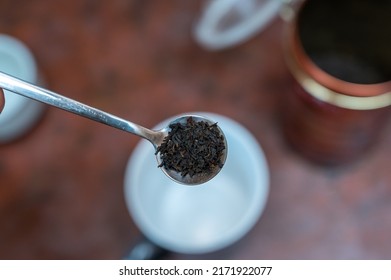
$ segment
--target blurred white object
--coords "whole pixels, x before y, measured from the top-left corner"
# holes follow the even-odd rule
[[[227,247],[240,239],[257,223],[266,205],[269,189],[269,171],[264,154],[258,143],[248,130],[235,121],[220,115],[198,112],[197,115],[205,116],[217,122],[224,132],[228,143],[228,156],[225,165],[217,176],[205,184],[198,186],[185,186],[175,183],[164,175],[157,167],[157,162],[153,155],[153,148],[146,140],[142,140],[135,149],[128,163],[125,176],[125,198],[129,211],[135,222],[147,238],[157,245],[167,250],[181,253],[196,254],[212,252]],[[164,126],[171,120],[166,120],[154,128],[158,129]],[[151,255],[149,249],[141,255]]]
[[[265,28],[271,20],[277,16],[282,4],[282,0],[211,0],[206,6],[199,21],[195,26],[194,35],[197,42],[207,49],[212,50],[222,49],[236,45],[248,39]]]
[[[4,90],[5,100],[5,106],[3,110],[0,114],[0,143],[5,143],[16,139],[24,135],[37,121],[43,111],[44,105],[41,103],[35,101]],[[22,79],[35,84],[38,82],[38,72],[36,63],[32,54],[24,44],[15,38],[7,35],[0,34],[0,71]]]

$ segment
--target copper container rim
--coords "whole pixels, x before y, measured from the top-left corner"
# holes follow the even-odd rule
[[[288,23],[287,33],[285,37],[286,59],[289,67],[292,73],[301,85],[312,95],[316,98],[340,107],[351,109],[356,109],[365,110],[385,107],[391,105],[391,81],[372,84],[359,84],[345,81],[337,78],[329,74],[317,66],[306,53],[300,41],[298,31],[298,18],[301,8],[306,1],[302,1],[295,9],[295,15]]]

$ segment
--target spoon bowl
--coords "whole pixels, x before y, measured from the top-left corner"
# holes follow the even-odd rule
[[[179,172],[172,169],[166,168],[162,164],[162,159],[159,151],[156,154],[157,161],[159,166],[161,166],[161,170],[170,178],[178,183],[189,185],[195,185],[202,184],[208,181],[217,175],[220,171],[222,167],[216,165],[210,170],[201,173],[197,173],[192,176],[188,174],[184,176]],[[198,115],[180,115],[174,119],[164,128],[160,132],[165,135],[162,141],[158,143],[153,143],[157,152],[157,149],[162,143],[165,137],[167,136],[171,126],[177,124],[187,125],[186,124],[189,118],[192,118],[196,122],[204,122],[211,126],[215,125],[216,123],[209,119],[205,117]],[[219,126],[216,126],[220,135],[223,137],[224,149],[220,157],[220,161],[222,165],[225,163],[227,156],[227,143],[226,138],[223,132]]]
[[[190,117],[197,122],[203,121],[210,125],[215,125],[215,123],[208,119],[200,116],[190,115],[185,115],[179,116],[175,119],[166,127],[158,131],[152,130],[110,114],[89,106],[56,93],[27,82],[4,73],[0,71],[0,87],[7,90],[18,94],[44,103],[64,110],[92,120],[136,135],[148,140],[154,147],[156,152],[157,150],[171,131],[170,127],[174,124],[185,124]],[[227,153],[227,144],[224,134],[218,126],[217,127],[219,132],[223,140],[225,147],[220,158],[221,166],[208,171],[197,173],[192,176],[188,175],[183,176],[180,172],[167,168],[162,163],[162,159],[159,152],[156,153],[158,164],[163,172],[170,178],[176,182],[188,185],[195,185],[204,183],[213,178],[220,170],[226,159]]]

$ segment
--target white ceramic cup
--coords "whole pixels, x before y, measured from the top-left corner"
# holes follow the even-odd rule
[[[283,0],[209,0],[203,10],[200,18],[195,26],[194,33],[195,40],[206,49],[213,50],[217,50],[231,47],[243,42],[262,30],[275,18],[279,11],[282,4]]]
[[[130,213],[135,223],[146,237],[158,246],[170,251],[189,254],[199,254],[212,252],[228,246],[242,238],[258,221],[267,201],[269,186],[269,174],[266,159],[256,139],[240,124],[229,118],[219,115],[201,112],[195,114],[207,117],[217,122],[224,132],[228,142],[228,155],[225,165],[218,175],[207,183],[197,186],[186,186],[173,182],[158,169],[153,147],[148,141],[142,140],[137,146],[131,156],[126,169],[125,180],[125,199]],[[156,129],[164,127],[172,119],[168,119],[157,126]]]
[[[19,95],[15,93],[4,90],[5,102],[4,110],[0,114],[0,143],[7,143],[22,136],[36,123],[44,109],[44,105],[41,103]],[[28,48],[19,40],[8,35],[0,34],[0,71],[14,76],[31,83],[38,84],[38,72],[35,60]]]

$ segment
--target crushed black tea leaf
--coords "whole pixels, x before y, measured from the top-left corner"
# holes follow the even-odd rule
[[[226,148],[224,138],[216,124],[218,123],[210,124],[204,121],[196,121],[190,116],[185,124],[179,123],[170,124],[170,131],[156,151],[156,154],[160,153],[161,163],[158,167],[163,167],[180,173],[183,178],[188,174],[191,178],[195,175],[209,173],[218,168],[222,168],[223,164],[222,157]]]

